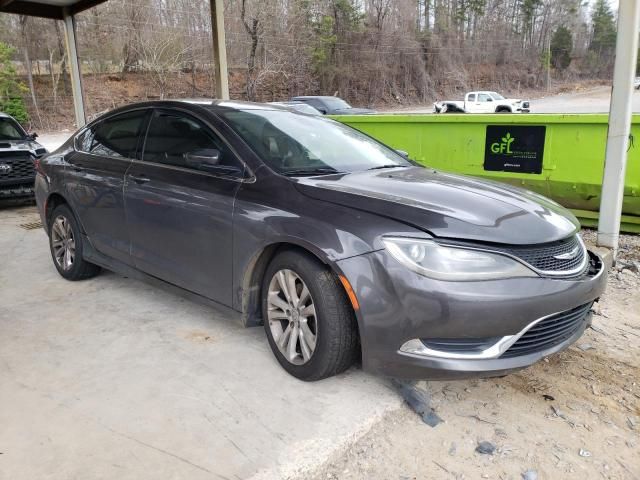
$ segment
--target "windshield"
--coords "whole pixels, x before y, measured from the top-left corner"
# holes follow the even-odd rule
[[[506,98],[496,92],[490,92],[490,94],[494,99],[495,100],[503,100]]]
[[[321,115],[321,114],[317,109],[310,105],[302,103],[298,103],[300,104],[287,104],[288,107],[302,113],[314,115]]]
[[[0,118],[0,140],[24,140],[25,134],[23,130],[16,121],[10,118]]]
[[[326,97],[322,98],[322,102],[331,110],[348,109],[352,108],[347,102],[340,98],[336,97]]]
[[[284,174],[303,174],[306,170],[310,174],[359,171],[383,167],[407,166],[412,165],[396,152],[361,133],[351,128],[329,119],[290,112],[270,110],[230,110],[221,113],[231,126],[272,169]]]

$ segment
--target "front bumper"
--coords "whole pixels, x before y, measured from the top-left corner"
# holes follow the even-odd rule
[[[0,200],[5,199],[23,198],[30,197],[34,197],[34,182],[32,178],[31,180],[21,181],[13,183],[0,183]]]
[[[450,339],[482,339],[517,335],[539,319],[593,302],[603,293],[606,283],[602,261],[596,271],[577,279],[523,278],[477,282],[449,282],[430,279],[410,271],[396,261],[384,250],[367,254],[339,261],[338,265],[351,284],[360,304],[360,309],[357,313],[361,337],[363,364],[365,370],[396,377],[442,379],[497,376],[529,366],[544,357],[568,347],[580,337],[590,321],[590,315],[585,316],[569,337],[545,349],[524,355],[483,359],[433,357],[401,352],[402,345],[413,339],[443,338]]]

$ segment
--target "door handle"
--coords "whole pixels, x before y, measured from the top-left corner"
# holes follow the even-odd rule
[[[131,175],[131,177],[135,183],[140,184],[138,185],[146,183],[150,181],[150,178],[149,178],[142,174],[138,174],[140,175]]]

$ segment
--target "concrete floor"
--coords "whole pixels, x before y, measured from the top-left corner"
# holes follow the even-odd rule
[[[38,220],[35,207],[0,208],[0,466],[0,480],[43,479],[205,479],[286,478],[300,476],[352,441],[389,411],[399,408],[401,402],[386,381],[353,369],[340,376],[317,383],[303,383],[287,375],[274,360],[262,328],[244,329],[211,309],[130,279],[106,272],[94,279],[73,283],[61,279],[52,265],[43,229],[25,230],[19,225]]]

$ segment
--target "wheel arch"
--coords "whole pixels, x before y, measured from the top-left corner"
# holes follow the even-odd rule
[[[66,205],[70,207],[69,203],[63,195],[57,192],[53,192],[49,194],[46,200],[44,208],[45,227],[47,232],[49,231],[49,227],[52,213],[58,206],[62,205]]]
[[[510,107],[502,105],[503,106],[498,106],[496,109],[496,113],[512,113],[512,109]]]
[[[242,314],[242,324],[247,327],[261,325],[263,321],[261,307],[262,281],[268,265],[277,254],[285,250],[295,250],[311,256],[325,265],[339,278],[344,276],[337,264],[328,257],[323,251],[308,245],[292,241],[279,241],[265,246],[252,257],[242,275],[239,287],[241,292],[240,299],[240,307]],[[346,295],[350,296],[342,283],[340,283]]]

